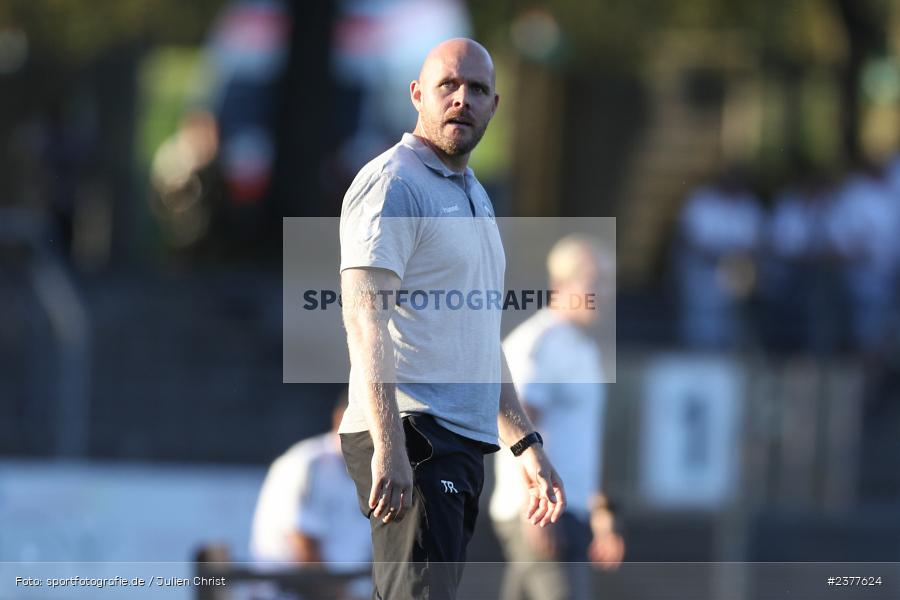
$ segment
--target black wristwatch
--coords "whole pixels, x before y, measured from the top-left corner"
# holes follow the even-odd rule
[[[510,447],[510,449],[514,456],[518,457],[527,449],[535,443],[539,443],[543,445],[543,440],[541,435],[536,431],[527,435],[517,442],[517,443]]]

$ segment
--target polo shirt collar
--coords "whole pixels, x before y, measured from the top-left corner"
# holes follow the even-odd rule
[[[404,133],[401,140],[403,144],[411,149],[426,166],[446,177],[450,177],[462,175],[473,176],[473,170],[468,166],[463,174],[452,170],[439,159],[429,145],[411,133]]]

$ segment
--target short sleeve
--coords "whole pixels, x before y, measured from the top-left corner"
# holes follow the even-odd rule
[[[341,271],[351,268],[371,267],[391,270],[402,280],[407,263],[415,248],[420,220],[419,206],[413,193],[404,181],[389,174],[382,175],[353,184],[345,197],[340,221]]]
[[[324,488],[316,483],[316,461],[309,466],[300,491],[295,524],[298,531],[310,537],[323,538],[327,532],[327,517],[329,509],[327,499],[322,492]]]
[[[556,344],[553,330],[542,333],[527,353],[523,353],[520,349],[508,348],[507,356],[519,355],[518,359],[510,361],[510,367],[517,391],[523,402],[538,409],[545,410],[550,407],[555,396],[554,389],[561,380],[557,364],[560,356],[566,356],[565,349],[554,348]]]

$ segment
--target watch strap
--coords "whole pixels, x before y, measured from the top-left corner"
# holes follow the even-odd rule
[[[517,457],[521,455],[526,450],[535,443],[541,443],[543,446],[543,437],[536,431],[534,431],[525,436],[511,447],[510,448],[513,455]]]

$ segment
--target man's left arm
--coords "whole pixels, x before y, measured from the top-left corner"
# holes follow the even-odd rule
[[[517,459],[525,477],[525,484],[529,492],[529,504],[526,511],[526,516],[532,523],[543,527],[550,523],[555,523],[565,508],[565,493],[563,483],[557,472],[550,462],[541,443],[536,442],[527,448]],[[535,430],[520,402],[513,383],[505,356],[501,347],[501,388],[498,426],[501,442],[511,447]]]

